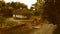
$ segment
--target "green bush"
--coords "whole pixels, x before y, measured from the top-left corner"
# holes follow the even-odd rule
[[[5,18],[0,16],[0,24],[5,23]]]
[[[11,27],[19,25],[17,24],[19,23],[12,21],[7,21],[6,24],[7,26],[11,26]]]

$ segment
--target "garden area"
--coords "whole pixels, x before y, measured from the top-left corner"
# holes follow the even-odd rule
[[[56,11],[56,10],[58,10],[59,11],[59,9],[56,9],[56,8],[59,8],[57,7],[55,8],[55,6],[54,3],[50,3],[50,1],[47,1],[45,2],[45,0],[41,1],[40,0],[37,0],[37,2],[35,4],[32,4],[32,6],[30,7],[30,9],[28,9],[28,6],[25,4],[24,3],[20,3],[20,2],[14,2],[13,1],[10,3],[9,1],[7,4],[5,1],[0,1],[0,34],[52,34],[57,25],[59,25],[60,20],[59,20],[60,17],[59,15],[60,13]],[[52,1],[51,1],[52,2]],[[54,7],[53,7],[54,6]],[[55,9],[54,8],[55,8]],[[56,9],[56,10],[55,9]],[[55,11],[55,12],[54,11]],[[56,12],[57,12],[57,13]]]

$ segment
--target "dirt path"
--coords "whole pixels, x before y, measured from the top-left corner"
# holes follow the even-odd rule
[[[0,34],[53,34],[53,32],[56,26],[52,24],[45,24],[43,25],[39,28],[30,30],[26,29],[27,30],[22,30],[23,27],[19,26],[14,27],[6,30],[0,30]]]
[[[50,24],[45,24],[40,27],[40,28],[32,30],[30,33],[31,34],[53,34],[53,32],[56,27],[56,25]]]

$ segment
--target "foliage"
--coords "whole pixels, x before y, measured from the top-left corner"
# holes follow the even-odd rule
[[[0,5],[1,9],[3,7],[5,7],[5,2],[4,1],[0,1]]]
[[[18,23],[13,21],[7,21],[6,24],[8,26],[13,27],[18,25]]]
[[[5,18],[0,16],[0,24],[5,23]]]
[[[58,0],[49,0],[51,1],[46,0],[45,2],[44,9],[44,17],[47,16],[48,16],[47,19],[48,21],[54,24],[58,24],[59,26],[60,22],[60,7],[59,3],[60,3]]]
[[[4,15],[1,16],[7,17],[11,17],[12,15],[12,11],[14,10],[7,7],[5,7],[1,9],[1,13]]]
[[[28,7],[24,4],[19,2],[14,2],[16,3],[12,2],[11,5],[11,7],[15,9],[19,9],[20,7],[24,8]]]

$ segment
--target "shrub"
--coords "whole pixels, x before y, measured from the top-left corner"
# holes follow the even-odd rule
[[[0,16],[0,24],[5,23],[5,18]]]
[[[6,24],[7,26],[12,27],[17,26],[19,24],[17,22],[11,21],[7,21]]]

